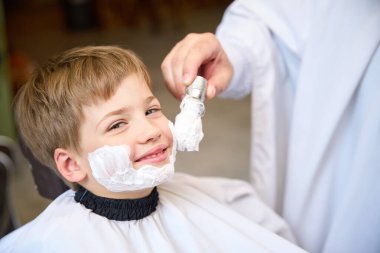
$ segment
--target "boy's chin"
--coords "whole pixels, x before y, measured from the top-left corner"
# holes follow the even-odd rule
[[[165,161],[157,163],[139,163],[138,165],[134,165],[133,169],[138,170],[142,168],[147,166],[151,167],[155,167],[160,168],[170,163],[169,159],[168,157]]]

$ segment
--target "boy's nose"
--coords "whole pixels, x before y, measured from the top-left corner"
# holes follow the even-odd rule
[[[148,120],[142,120],[138,126],[137,127],[139,131],[138,130],[138,134],[137,138],[140,143],[145,143],[158,140],[161,136],[161,132],[159,127],[152,123]]]

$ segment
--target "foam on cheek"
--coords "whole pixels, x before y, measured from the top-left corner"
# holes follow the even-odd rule
[[[93,152],[88,154],[88,158],[92,171],[92,172],[95,177],[102,178],[117,174],[121,175],[124,171],[129,169],[133,169],[131,161],[129,158],[130,156],[130,149],[128,145],[110,146],[106,145],[97,149]]]
[[[165,181],[173,175],[174,171],[174,164],[176,157],[176,148],[177,144],[174,130],[173,123],[169,121],[169,128],[173,135],[173,143],[172,152],[169,158],[169,162],[161,167],[157,167],[152,165],[145,165],[137,170],[133,168],[133,164],[130,158],[130,147],[126,145],[110,146],[106,145],[88,154],[88,159],[94,178],[107,189],[113,192],[132,191],[153,187]]]

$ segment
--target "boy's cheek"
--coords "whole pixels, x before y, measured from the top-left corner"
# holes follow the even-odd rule
[[[160,128],[164,135],[167,140],[171,143],[173,142],[173,137],[174,131],[174,127],[169,127],[171,126],[170,125],[174,126],[172,122],[164,116],[162,121],[160,123]]]
[[[81,159],[78,159],[78,164],[80,168],[88,173],[89,172],[91,172],[90,165],[88,159],[88,153],[84,155],[82,155]]]

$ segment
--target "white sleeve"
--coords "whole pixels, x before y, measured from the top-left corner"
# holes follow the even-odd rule
[[[237,0],[232,3],[225,11],[223,18],[216,31],[216,34],[233,66],[234,74],[229,87],[219,96],[239,99],[247,95],[252,91],[252,87],[257,81],[266,83],[265,76],[268,68],[273,68],[274,65],[278,65],[278,61],[281,57],[281,49],[278,48],[278,44],[281,44],[296,55],[301,55],[307,37],[309,33],[310,17],[309,13],[312,8],[312,1],[303,1],[303,4],[298,0],[281,1]]]

